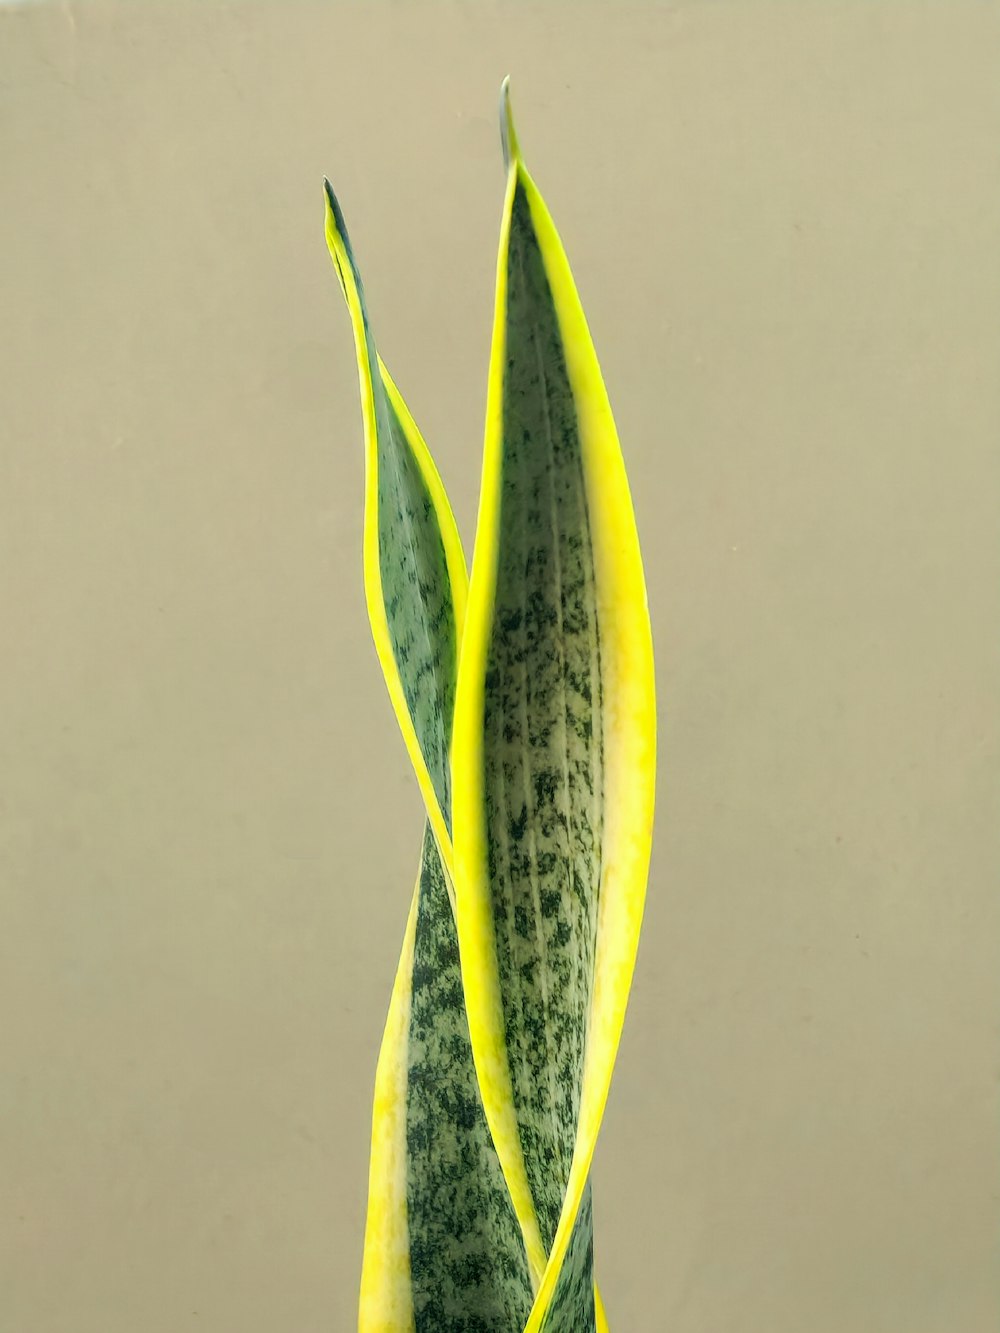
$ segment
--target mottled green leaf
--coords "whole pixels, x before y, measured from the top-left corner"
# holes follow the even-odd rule
[[[467,588],[465,561],[452,512],[432,458],[402,398],[377,353],[359,273],[336,196],[327,182],[327,241],[351,316],[357,353],[365,442],[364,576],[368,611],[376,647],[394,709],[447,866],[451,862],[449,753],[458,646]]]
[[[594,1302],[592,1217],[588,1177],[622,1024],[641,920],[651,834],[655,728],[651,640],[638,542],[618,440],[590,337],[558,235],[520,154],[505,96],[502,116],[509,180],[500,247],[482,495],[457,694],[453,762],[454,847],[459,933],[470,1027],[486,1112],[534,1264],[540,1251],[547,1259],[529,1324],[530,1333],[586,1333],[604,1322]]]
[[[377,354],[359,276],[336,197],[327,185],[327,238],[352,318],[358,359],[366,443],[365,582],[373,633],[386,681],[429,810],[418,877],[376,1075],[368,1207],[359,1324],[363,1333],[520,1333],[531,1309],[532,1288],[523,1239],[486,1123],[472,1057],[448,875],[451,811],[449,753],[459,640],[466,593],[466,569],[447,497],[416,427]]]
[[[429,827],[425,833],[413,966],[408,1058],[407,1147],[409,1165],[407,1187],[411,1275],[416,1333],[520,1333],[529,1315],[533,1295],[519,1225],[503,1180],[474,1075],[453,913],[436,844]]]

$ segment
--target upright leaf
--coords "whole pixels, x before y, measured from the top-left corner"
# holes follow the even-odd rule
[[[532,1287],[522,1238],[485,1120],[472,1059],[449,884],[451,800],[448,764],[458,652],[466,594],[466,571],[454,519],[426,446],[376,351],[359,276],[338,202],[327,182],[326,237],[351,315],[357,350],[366,446],[364,567],[367,602],[378,655],[428,811],[421,861],[377,1069],[359,1329],[370,1333],[520,1333],[531,1309]]]
[[[326,239],[350,313],[357,355],[365,442],[364,572],[367,607],[376,649],[396,716],[446,865],[451,864],[449,753],[458,649],[467,593],[467,574],[461,544],[445,490],[424,441],[378,353],[369,322],[363,289],[338,201],[327,181]]]
[[[584,1333],[604,1318],[594,1307],[589,1172],[624,1017],[643,909],[653,814],[655,708],[651,638],[637,534],[621,453],[600,370],[566,258],[545,204],[523,164],[504,83],[501,120],[509,172],[499,254],[480,511],[458,681],[452,757],[454,858],[459,938],[471,1038],[486,1113],[533,1264],[543,1255],[543,1271],[527,1333]]]

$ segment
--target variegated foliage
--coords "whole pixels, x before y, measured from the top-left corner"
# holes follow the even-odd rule
[[[359,1326],[361,1333],[583,1333],[608,1327],[595,1283],[590,1168],[623,1021],[643,909],[653,815],[655,712],[651,639],[638,540],[619,443],[594,349],[561,242],[519,150],[505,81],[500,105],[507,180],[498,262],[481,497],[471,580],[445,491],[421,435],[377,353],[359,275],[338,202],[327,184],[327,239],[352,320],[358,361],[366,452],[364,563],[366,595],[377,653],[428,813],[419,868],[377,1070]]]

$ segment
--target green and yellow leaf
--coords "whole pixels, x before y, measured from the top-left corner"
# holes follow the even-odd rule
[[[451,833],[445,811],[450,809],[449,743],[453,715],[457,657],[467,594],[467,571],[457,527],[441,479],[418,429],[379,355],[370,327],[363,289],[339,205],[331,186],[326,182],[326,239],[351,317],[357,356],[365,442],[364,569],[366,600],[375,646],[391,700],[447,868],[451,867]]]
[[[338,202],[327,182],[326,235],[352,320],[358,360],[366,450],[364,565],[367,603],[378,655],[428,812],[420,865],[377,1068],[359,1322],[360,1333],[520,1333],[529,1315],[533,1291],[522,1237],[485,1119],[473,1064],[450,889],[451,807],[449,758],[458,655],[467,589],[465,562],[447,497],[423,440],[376,351],[359,276]]]
[[[589,1172],[621,1032],[639,937],[651,841],[655,763],[655,708],[652,647],[639,545],[619,442],[594,349],[562,244],[518,147],[505,82],[501,117],[508,176],[499,255],[479,520],[458,675],[452,754],[453,851],[461,964],[472,1045],[485,1112],[539,1284],[525,1333],[583,1333],[604,1323],[595,1305]]]

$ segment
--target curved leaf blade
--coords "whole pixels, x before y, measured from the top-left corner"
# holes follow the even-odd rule
[[[387,685],[428,809],[421,864],[377,1070],[359,1324],[362,1333],[520,1333],[531,1307],[532,1287],[523,1241],[484,1115],[471,1052],[450,892],[450,777],[448,762],[458,650],[467,586],[464,559],[447,496],[417,428],[377,354],[358,273],[339,206],[327,182],[327,239],[352,319],[357,350],[366,441],[365,584],[372,629]]]
[[[416,425],[377,352],[370,325],[362,284],[341,209],[331,186],[326,182],[326,238],[352,320],[357,355],[365,441],[364,573],[366,597],[373,636],[389,693],[446,866],[451,864],[449,756],[458,648],[463,628],[467,583],[466,565],[455,521],[436,467]]]
[[[533,1294],[522,1238],[487,1125],[475,1077],[461,978],[457,936],[442,864],[429,826],[425,835],[413,964],[408,1056],[407,1149],[409,1168],[407,1187],[411,1275],[416,1333],[520,1333],[529,1317]]]
[[[634,517],[618,439],[590,335],[558,234],[520,153],[505,87],[502,108],[508,183],[501,233],[480,512],[458,682],[452,760],[457,915],[471,1036],[486,1112],[533,1263],[539,1251],[547,1257],[527,1332],[577,1333],[604,1319],[593,1303],[589,1171],[624,1017],[642,914],[651,837],[655,764],[655,709],[651,635]]]
[[[369,1190],[359,1308],[359,1333],[521,1333],[531,1310],[532,1288],[518,1222],[506,1190],[475,1081],[452,910],[441,860],[429,822],[425,829],[419,877],[414,891],[376,1073]]]

